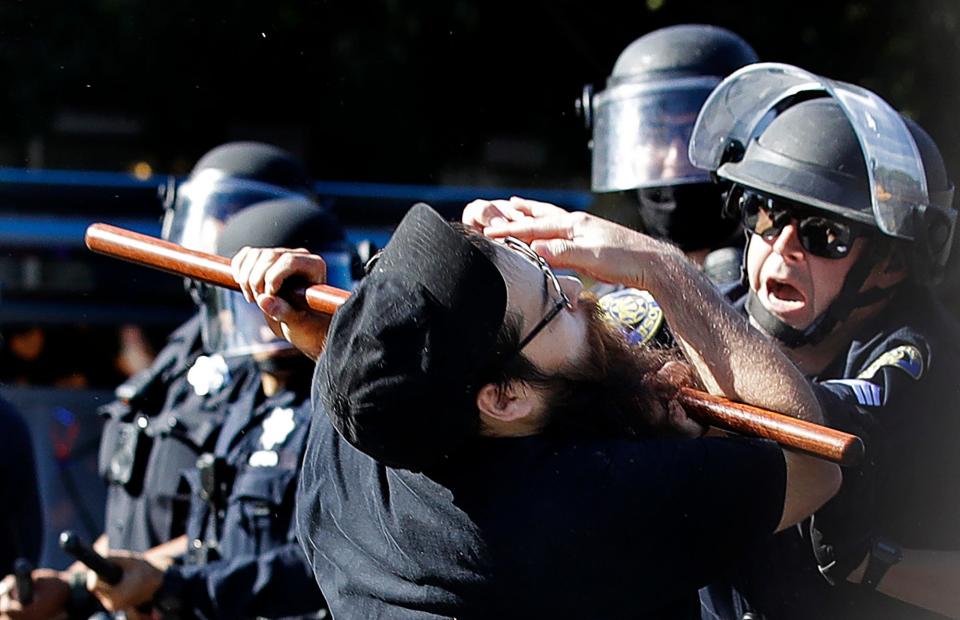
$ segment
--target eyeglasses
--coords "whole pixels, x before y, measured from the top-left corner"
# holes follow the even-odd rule
[[[514,237],[507,237],[502,240],[504,245],[520,254],[538,266],[547,281],[547,287],[548,295],[551,285],[556,295],[553,307],[544,317],[520,342],[517,349],[517,354],[521,351],[564,309],[571,310],[573,306],[569,298],[562,288],[559,280],[545,260],[540,256],[526,243]]]
[[[730,193],[727,201],[734,202],[739,210],[742,223],[748,231],[761,236],[768,241],[776,239],[785,227],[795,220],[801,246],[812,255],[830,259],[839,259],[848,255],[856,238],[863,235],[863,231],[858,231],[856,226],[831,218],[795,202],[770,196],[744,188],[735,187]]]

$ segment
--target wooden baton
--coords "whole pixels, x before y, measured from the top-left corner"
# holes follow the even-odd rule
[[[856,465],[863,456],[864,448],[860,437],[768,410],[736,402],[689,388],[680,391],[679,401],[691,417],[704,424],[739,433],[770,439],[786,447],[844,465]],[[92,224],[86,231],[85,244],[92,251],[214,285],[239,291],[239,286],[232,277],[229,259],[184,248],[176,244],[107,224]],[[294,305],[307,307],[318,313],[332,316],[350,295],[348,291],[325,285],[315,285],[283,292],[285,297]]]

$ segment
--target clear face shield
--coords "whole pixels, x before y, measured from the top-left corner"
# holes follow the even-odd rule
[[[203,294],[201,334],[205,352],[209,355],[219,355],[227,359],[240,356],[252,356],[258,359],[273,357],[277,352],[293,349],[289,342],[275,335],[268,325],[256,303],[247,303],[241,293],[217,287],[204,286]],[[327,265],[327,284],[352,291],[354,283],[352,277],[352,255],[348,250],[336,250],[318,252]]]
[[[645,188],[709,182],[709,175],[691,164],[688,158],[689,139],[700,108],[720,79],[715,77],[691,77],[649,82],[618,84],[594,95],[590,104],[590,115],[593,125],[592,154],[592,191],[609,192]]]
[[[163,238],[193,250],[215,253],[216,243],[225,221],[233,214],[253,204],[270,200],[297,197],[302,194],[260,182],[228,177],[218,170],[208,169],[200,172],[178,187],[174,206],[164,218],[162,234]]]
[[[209,354],[217,354],[227,359],[242,356],[268,357],[280,351],[291,349],[292,345],[282,338],[276,336],[268,325],[262,313],[255,304],[246,302],[241,293],[217,287],[212,287],[205,290],[205,299],[202,307],[203,319],[201,333],[205,350]]]
[[[741,152],[775,116],[778,110],[792,99],[818,93],[826,94],[838,102],[855,131],[862,150],[870,184],[873,220],[883,233],[912,241],[917,235],[915,213],[930,204],[921,158],[915,143],[900,114],[878,96],[857,86],[827,79],[790,65],[775,63],[760,63],[740,69],[726,79],[713,91],[704,105],[692,133],[689,150],[690,161],[702,170],[723,172],[723,166],[728,160],[732,148]],[[820,204],[801,194],[791,196],[788,188],[781,192],[785,197],[829,209],[835,209],[836,205]]]

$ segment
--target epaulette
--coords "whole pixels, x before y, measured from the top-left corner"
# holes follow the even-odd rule
[[[871,379],[884,367],[892,367],[900,369],[916,380],[920,379],[924,371],[924,363],[922,355],[916,346],[907,344],[898,346],[882,354],[857,376],[858,379]]]
[[[642,344],[651,340],[660,329],[664,321],[663,311],[651,294],[647,291],[635,289],[622,289],[602,296],[599,300],[599,304],[606,322],[622,330],[630,344]]]

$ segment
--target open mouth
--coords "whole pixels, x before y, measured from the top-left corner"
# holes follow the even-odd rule
[[[806,304],[805,296],[795,287],[785,282],[773,280],[768,280],[766,284],[767,296],[773,310],[784,312],[800,309]]]

